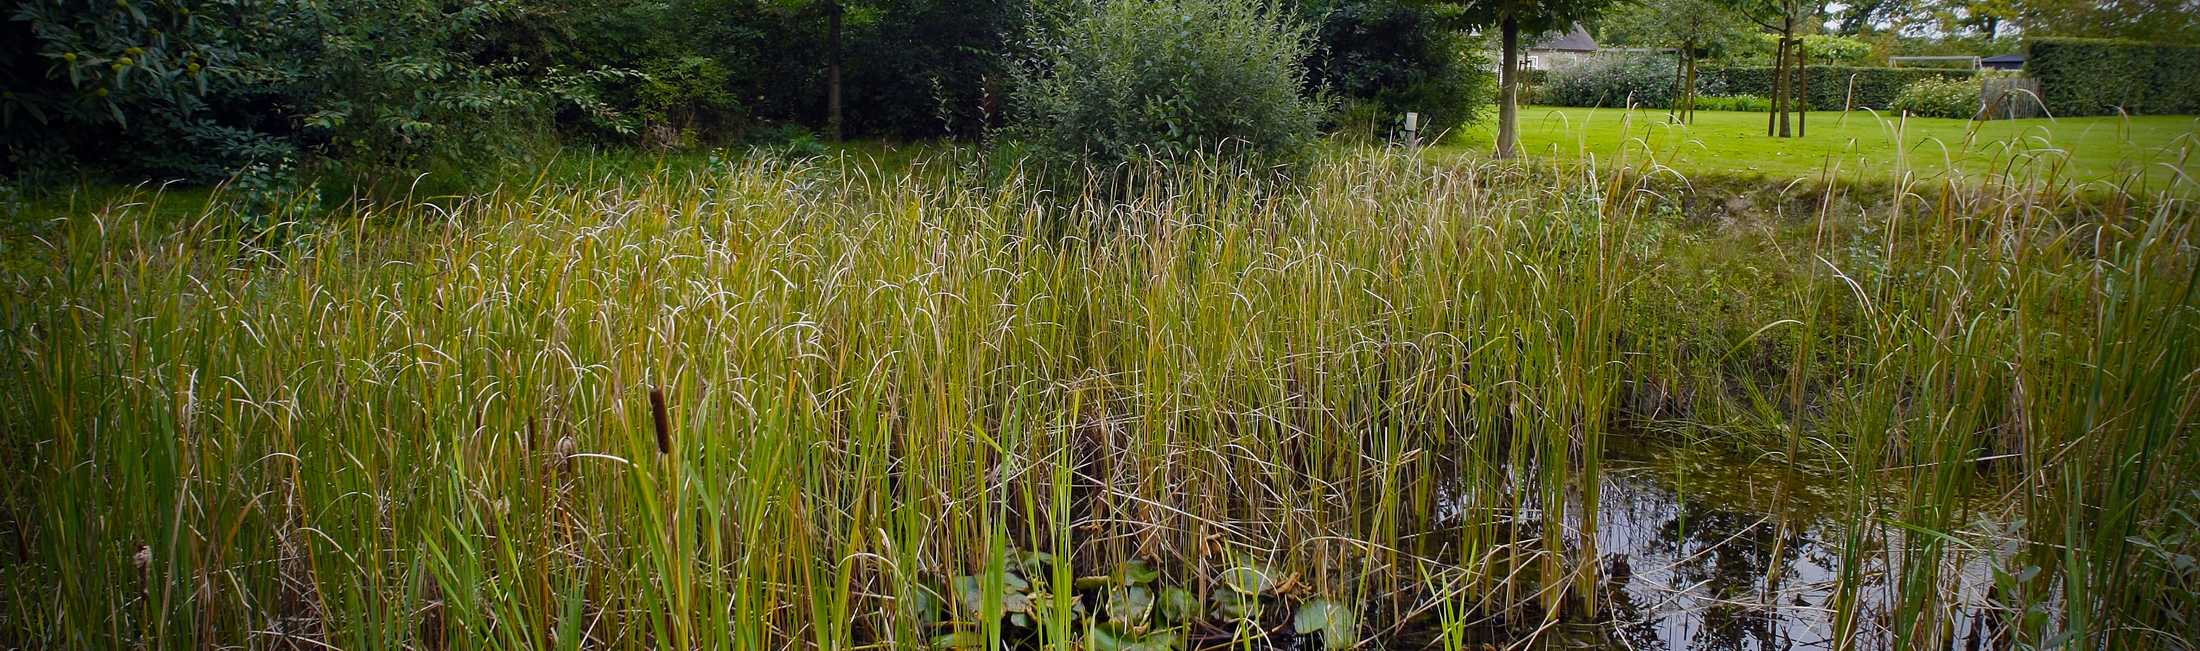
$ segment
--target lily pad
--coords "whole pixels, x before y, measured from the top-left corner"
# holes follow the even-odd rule
[[[1197,616],[1200,607],[1196,595],[1182,588],[1169,587],[1161,590],[1156,601],[1161,619],[1170,622],[1186,622]]]
[[[980,633],[972,631],[958,631],[935,637],[930,641],[935,648],[954,649],[965,649],[982,648],[985,644],[985,639]]]
[[[1237,621],[1258,620],[1261,610],[1261,603],[1257,595],[1248,594],[1231,591],[1215,592],[1216,608],[1216,617],[1226,621]]]
[[[1134,559],[1117,565],[1110,578],[1118,585],[1129,586],[1145,585],[1159,578],[1161,573],[1142,560]]]
[[[1311,599],[1301,606],[1292,619],[1294,628],[1299,634],[1307,634],[1317,631],[1322,633],[1325,648],[1331,651],[1353,648],[1357,641],[1356,634],[1357,618],[1352,606],[1336,599]]]
[[[1125,626],[1115,623],[1101,623],[1091,627],[1087,634],[1088,648],[1094,651],[1124,651],[1137,642],[1136,637]]]
[[[951,588],[959,605],[965,613],[974,614],[982,611],[984,600],[984,590],[982,578],[974,575],[956,576],[951,582]]]
[[[964,613],[975,615],[983,614],[985,595],[983,577],[976,575],[964,575],[952,580],[952,590]],[[1033,602],[1028,593],[1030,584],[1021,577],[1012,573],[1003,575],[1001,613],[1030,613],[1033,609]]]
[[[1107,595],[1107,612],[1111,621],[1129,624],[1134,624],[1144,621],[1156,601],[1151,590],[1142,586],[1122,587],[1118,586],[1109,588]]]
[[[924,583],[915,583],[910,586],[908,603],[911,613],[921,621],[927,623],[941,622],[944,616],[942,599],[939,593],[931,586]]]
[[[1275,577],[1274,572],[1264,567],[1256,566],[1237,566],[1224,571],[1222,575],[1222,581],[1229,589],[1241,594],[1256,595],[1272,590],[1275,586]]]
[[[1168,651],[1173,647],[1181,645],[1182,639],[1173,631],[1142,633],[1118,623],[1095,624],[1087,633],[1088,649],[1095,651]]]
[[[1006,565],[1022,573],[1035,576],[1043,574],[1054,561],[1054,556],[1048,552],[1032,551],[1009,550],[1006,555]]]

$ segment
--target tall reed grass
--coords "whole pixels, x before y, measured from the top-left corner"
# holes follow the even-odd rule
[[[1765,461],[1847,478],[1848,571],[1835,604],[1844,648],[1943,647],[1974,626],[2024,644],[2129,647],[2194,641],[2195,386],[2200,342],[2191,185],[2145,196],[2089,193],[2036,172],[1872,189],[1832,182],[1754,189],[1713,201],[1655,166],[1534,168],[1361,150],[1330,155],[1293,186],[1193,166],[1158,171],[1157,191],[1124,201],[1059,196],[945,153],[893,171],[844,159],[749,159],[695,172],[528,183],[442,205],[353,208],[278,252],[224,238],[215,217],[174,226],[145,221],[157,193],[69,219],[39,252],[10,262],[0,364],[9,554],[0,645],[51,648],[911,648],[943,634],[924,612],[954,576],[986,577],[987,612],[998,611],[1014,550],[1054,553],[1053,621],[1032,639],[994,618],[979,631],[988,647],[1073,637],[1070,580],[1137,557],[1211,601],[1226,569],[1261,565],[1291,577],[1278,599],[1341,598],[1360,610],[1358,637],[1393,646],[1515,642],[1598,613],[1597,479],[1607,436],[1687,436],[1758,453]],[[1956,588],[1963,559],[1983,559],[2004,575],[1990,600]]]

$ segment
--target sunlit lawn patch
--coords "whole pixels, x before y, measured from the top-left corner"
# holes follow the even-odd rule
[[[2151,186],[2160,187],[2178,173],[2200,176],[2200,141],[2193,136],[2200,118],[2180,116],[2105,117],[1984,121],[1891,116],[1867,111],[1809,113],[1806,136],[1786,139],[1766,136],[1766,113],[1700,111],[1695,125],[1671,125],[1664,111],[1574,108],[1537,106],[1521,112],[1523,150],[1531,155],[1610,163],[1624,156],[1639,163],[1655,151],[1657,160],[1686,174],[1716,173],[1783,178],[1816,177],[1836,167],[1842,177],[1886,179],[1906,173],[1925,178],[1943,174],[1952,167],[1970,175],[2008,172],[2011,166],[2062,166],[2064,178],[2080,181],[2121,178],[2140,170]],[[1437,150],[1456,154],[1487,150],[1492,126],[1484,123]]]

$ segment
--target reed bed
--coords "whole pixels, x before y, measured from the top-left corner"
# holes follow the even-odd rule
[[[1264,599],[1278,608],[1331,599],[1358,612],[1349,642],[1399,648],[1533,645],[1561,625],[1597,621],[1606,566],[1592,532],[1606,437],[1703,441],[1801,472],[1841,477],[1846,568],[1833,604],[1841,648],[1938,648],[1962,640],[2094,648],[2193,644],[2200,478],[2200,319],[2191,185],[2135,196],[2028,172],[1867,188],[1829,179],[1709,199],[1655,165],[1513,166],[1367,150],[1328,154],[1296,183],[1280,184],[1202,164],[1155,170],[1150,192],[1128,199],[1061,196],[945,152],[892,172],[847,159],[750,158],[695,172],[535,181],[444,204],[349,208],[274,252],[224,234],[218,214],[183,225],[147,221],[155,193],[67,220],[42,250],[9,263],[0,362],[8,554],[0,645],[31,648],[825,649],[1100,645],[1071,580],[1140,559],[1207,605],[1225,599],[1239,568],[1273,572]],[[1268,648],[1286,639],[1274,613],[1249,625],[1190,624],[1174,641],[1186,647]],[[1028,595],[1038,622],[1009,622],[1016,574],[1052,587]],[[1965,587],[1964,564],[1996,568],[1989,595]],[[1779,608],[1780,571],[1762,592],[1729,599]],[[964,606],[947,593],[972,576],[985,598]]]

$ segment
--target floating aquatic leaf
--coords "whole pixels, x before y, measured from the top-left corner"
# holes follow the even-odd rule
[[[1261,605],[1258,596],[1231,591],[1223,591],[1215,594],[1217,617],[1227,621],[1238,621],[1258,619]]]
[[[1198,615],[1199,605],[1196,595],[1182,588],[1169,587],[1162,589],[1158,596],[1157,601],[1161,618],[1169,622],[1186,622]]]
[[[1110,578],[1118,585],[1133,586],[1142,585],[1152,582],[1160,577],[1160,572],[1150,566],[1142,560],[1134,559],[1117,565]]]
[[[1142,638],[1132,651],[1168,651],[1173,648],[1182,648],[1185,644],[1183,636],[1174,630],[1151,632]]]
[[[941,595],[932,587],[921,582],[912,584],[909,591],[909,611],[922,622],[931,623],[942,621],[944,615]]]
[[[1173,647],[1182,645],[1182,638],[1173,631],[1143,633],[1119,623],[1109,622],[1094,625],[1088,632],[1086,648],[1092,651],[1168,651]]]
[[[1008,567],[1015,569],[1025,574],[1036,576],[1044,573],[1045,569],[1053,563],[1055,557],[1051,553],[1036,551],[1009,550],[1007,554],[1006,563]]]
[[[984,596],[984,586],[981,577],[973,575],[955,577],[952,581],[952,590],[963,612],[972,615],[983,612]]]
[[[1350,648],[1356,644],[1357,615],[1350,605],[1337,600],[1322,598],[1308,601],[1299,608],[1293,619],[1294,630],[1303,635],[1317,631],[1322,633],[1325,648],[1332,651]]]
[[[1138,586],[1124,587],[1118,586],[1109,588],[1106,608],[1110,621],[1135,624],[1143,621],[1154,604],[1153,592],[1146,587]]]
[[[1116,623],[1101,623],[1091,627],[1087,634],[1087,647],[1093,651],[1124,651],[1137,642],[1126,626]]]
[[[1033,601],[1029,594],[1030,584],[1020,576],[1010,573],[1003,574],[1001,613],[1027,613],[1033,611]],[[953,592],[963,611],[969,614],[984,613],[985,594],[983,577],[976,575],[957,576],[952,582]]]
[[[1274,573],[1266,568],[1257,566],[1237,566],[1224,571],[1222,575],[1222,581],[1229,589],[1242,594],[1257,595],[1274,588]]]
[[[985,642],[983,635],[973,631],[958,631],[933,638],[931,642],[933,646],[938,648],[959,649],[980,648],[984,646]]]

